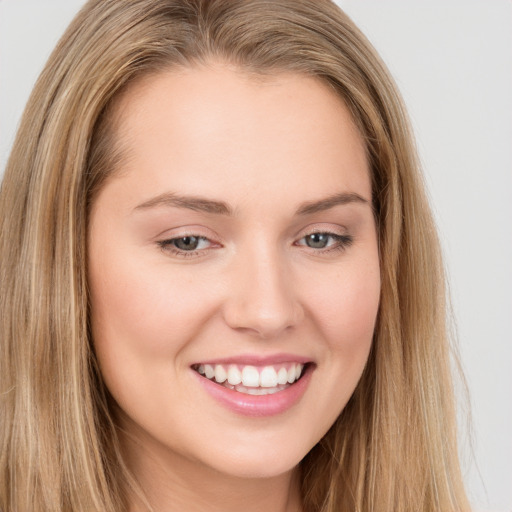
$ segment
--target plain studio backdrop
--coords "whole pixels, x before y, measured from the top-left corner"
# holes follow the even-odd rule
[[[465,406],[461,405],[461,451],[467,486],[475,511],[512,512],[512,36],[512,1],[505,0],[338,0],[340,4],[371,40],[391,70],[406,101],[418,141],[418,146],[443,243],[459,337],[461,357],[469,387],[473,424],[472,443],[465,419]],[[61,34],[85,0],[0,0],[0,174],[4,169],[22,111],[36,78]]]

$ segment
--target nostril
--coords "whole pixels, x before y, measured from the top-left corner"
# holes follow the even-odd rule
[[[247,260],[244,265],[240,265],[230,288],[230,294],[224,303],[223,314],[226,324],[237,331],[257,336],[263,339],[272,338],[294,327],[300,322],[304,315],[303,310],[294,288],[294,281],[289,274],[289,270],[280,259],[280,255],[260,254],[243,255]]]
[[[300,321],[302,316],[297,308],[286,308],[275,309],[271,312],[265,312],[261,306],[259,309],[257,304],[253,303],[246,306],[242,304],[238,304],[227,309],[224,316],[226,323],[233,329],[241,333],[251,334],[263,339],[270,339],[279,335],[296,327]]]

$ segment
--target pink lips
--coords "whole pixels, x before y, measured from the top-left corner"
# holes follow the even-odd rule
[[[311,362],[310,358],[303,357],[291,354],[282,353],[270,356],[252,355],[247,355],[207,360],[198,362],[197,364],[208,364],[212,365],[219,364],[223,364],[227,365],[229,364],[252,365],[257,366],[274,365],[282,363],[291,362],[305,364]]]
[[[252,417],[266,417],[282,413],[289,409],[299,401],[304,394],[309,384],[315,365],[307,364],[300,379],[295,382],[285,389],[276,393],[264,395],[251,395],[230,389],[206,378],[193,370],[196,377],[207,393],[223,406],[236,413]],[[201,364],[238,364],[259,366],[274,365],[291,361],[306,364],[312,360],[287,354],[277,356],[269,357],[251,356],[231,358],[226,358],[201,362]]]

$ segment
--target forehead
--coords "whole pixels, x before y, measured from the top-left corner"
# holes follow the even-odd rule
[[[293,73],[277,73],[270,75],[255,75],[226,64],[216,63],[206,66],[172,69],[143,79],[129,87],[118,101],[115,110],[115,137],[120,141],[125,153],[122,176],[140,178],[140,193],[152,194],[171,188],[207,196],[221,191],[225,196],[257,190],[262,194],[284,186],[292,194],[308,190],[312,199],[326,193],[326,188],[355,191],[370,198],[371,192],[364,143],[344,102],[329,86],[316,78]]]

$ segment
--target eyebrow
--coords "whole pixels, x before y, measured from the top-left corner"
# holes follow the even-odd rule
[[[213,200],[198,196],[180,195],[173,193],[164,193],[142,203],[134,208],[137,210],[144,210],[159,207],[171,207],[188,209],[205,213],[222,215],[233,216],[235,211],[226,203],[222,201]],[[370,204],[368,200],[356,193],[338,193],[319,200],[302,203],[296,211],[296,215],[302,216],[309,215],[330,209],[334,207],[353,203]]]
[[[202,197],[194,196],[185,196],[172,193],[164,193],[153,198],[137,206],[134,210],[141,210],[163,206],[168,207],[173,207],[189,209],[196,211],[213,214],[228,215],[233,215],[233,211],[225,202],[207,199]]]
[[[366,204],[370,205],[369,201],[356,193],[339,193],[317,201],[305,202],[297,209],[297,215],[303,216],[312,214],[330,209],[336,206],[354,203]]]

